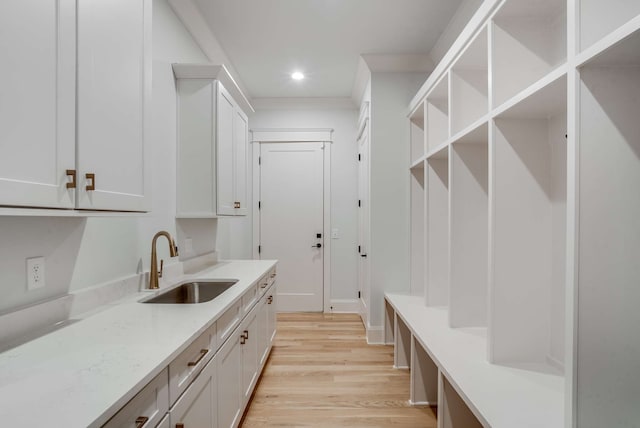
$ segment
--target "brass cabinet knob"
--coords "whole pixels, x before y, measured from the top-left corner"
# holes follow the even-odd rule
[[[71,181],[66,183],[66,188],[69,189],[75,189],[76,187],[76,170],[72,169],[67,169],[66,171],[66,175],[71,178]]]
[[[95,174],[93,173],[87,173],[86,175],[85,173],[86,180],[89,181],[89,179],[91,183],[86,185],[85,189],[87,190],[85,191],[94,191],[96,182],[95,179]]]

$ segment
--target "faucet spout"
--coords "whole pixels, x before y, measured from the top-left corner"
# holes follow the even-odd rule
[[[153,238],[151,248],[151,262],[149,280],[149,289],[159,289],[159,278],[162,277],[162,262],[160,270],[158,270],[157,253],[156,251],[157,241],[159,237],[164,236],[167,240],[169,245],[170,255],[172,257],[178,256],[178,251],[173,239],[170,234],[166,231],[159,231]]]

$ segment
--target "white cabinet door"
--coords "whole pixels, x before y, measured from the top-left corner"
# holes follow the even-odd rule
[[[271,347],[275,338],[277,327],[277,293],[276,284],[275,281],[269,292],[267,297],[268,313],[268,339]]]
[[[242,332],[245,336],[245,339],[241,341],[242,361],[242,379],[243,407],[247,404],[251,396],[258,374],[258,345],[259,341],[256,321],[258,312],[255,308],[247,317],[244,322]]]
[[[219,215],[235,215],[234,175],[234,126],[235,104],[231,96],[223,86],[222,84],[218,83],[217,112],[217,138],[216,142],[217,154],[217,211]]]
[[[217,366],[218,404],[218,428],[234,428],[239,424],[241,416],[242,400],[241,382],[242,374],[241,368],[242,357],[240,345],[242,331],[237,329],[222,347],[219,351],[217,358],[218,362]]]
[[[236,107],[234,114],[233,126],[234,130],[233,138],[234,164],[234,201],[237,203],[234,214],[237,215],[247,215],[248,211],[247,182],[247,156],[248,134],[248,120],[246,115],[240,109]]]
[[[146,145],[151,81],[151,0],[78,0],[77,13],[77,132],[78,208],[85,209],[136,211],[148,211],[149,181],[149,164],[146,160],[148,154]]]
[[[269,305],[268,305],[270,289],[261,299],[258,305],[258,313],[257,315],[258,319],[257,323],[258,331],[258,343],[259,365],[261,367],[265,364],[268,354],[270,344],[269,323]]]
[[[178,96],[177,190],[177,218],[213,218],[217,216],[216,207],[216,180],[215,143],[214,139],[216,107],[216,81],[208,79],[178,79],[176,83]]]
[[[51,207],[56,208],[74,208],[75,191],[66,187],[68,180],[65,171],[75,169],[75,23],[76,15],[75,0],[1,0],[0,5],[0,56],[4,65],[0,68],[0,205]]]
[[[205,366],[203,370],[171,409],[170,416],[171,426],[175,427],[182,423],[184,428],[213,428],[217,426],[217,396],[216,371],[216,360],[215,358]]]

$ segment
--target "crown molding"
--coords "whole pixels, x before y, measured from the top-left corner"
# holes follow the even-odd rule
[[[357,105],[353,102],[351,98],[345,97],[338,97],[334,98],[328,97],[298,97],[293,98],[256,98],[252,99],[252,104],[255,110],[353,110],[357,109]]]

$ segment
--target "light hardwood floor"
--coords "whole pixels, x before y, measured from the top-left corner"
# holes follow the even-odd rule
[[[347,314],[332,315],[318,314],[279,314],[276,340],[269,360],[241,425],[245,428],[266,427],[436,427],[435,409],[412,407],[408,405],[410,379],[408,371],[393,369],[393,348],[389,346],[371,346],[366,344],[364,329],[359,316]]]

